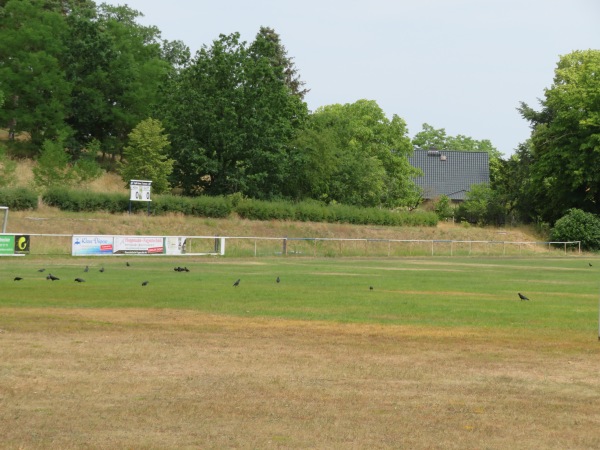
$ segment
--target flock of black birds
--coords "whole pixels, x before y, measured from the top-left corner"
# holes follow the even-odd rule
[[[179,272],[191,272],[187,267],[182,267],[178,266],[174,267],[174,271]],[[520,292],[517,292],[518,296],[521,301],[531,301],[528,297]],[[56,281],[61,279],[49,273],[46,277],[47,280]],[[81,283],[85,282],[85,279],[78,277],[73,280],[76,282]],[[233,287],[237,287],[240,285],[241,279],[237,279],[233,284]],[[23,280],[23,277],[15,276],[13,281],[19,281]],[[150,281],[146,280],[141,283],[142,286],[147,286]],[[100,267],[99,272],[104,273],[105,271],[104,265]],[[280,284],[281,280],[278,275],[275,282]],[[89,266],[86,265],[84,272],[89,272]],[[37,271],[40,272],[44,272],[46,268],[42,268]],[[374,287],[369,285],[369,290],[373,291]],[[125,266],[130,267],[131,265],[128,261]],[[593,267],[591,263],[588,263],[589,267]]]
[[[183,267],[177,266],[173,270],[177,272],[191,272],[187,267]],[[48,274],[45,280],[58,281],[61,279],[49,273]],[[78,283],[82,283],[86,281],[84,278],[77,277],[73,280]],[[22,281],[24,278],[20,276],[15,276],[13,281]],[[236,287],[239,286],[241,279],[237,279],[232,286]],[[146,280],[141,283],[142,286],[147,286],[150,282]],[[105,272],[104,266],[101,266],[99,270],[100,274]],[[90,269],[89,270],[89,266],[86,265],[83,272],[88,273]],[[280,284],[281,280],[278,275],[275,282]],[[43,268],[37,270],[39,273],[43,272],[47,269]],[[130,267],[131,265],[128,261],[125,266]]]

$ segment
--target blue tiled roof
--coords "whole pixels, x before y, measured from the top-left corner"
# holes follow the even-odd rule
[[[489,183],[489,155],[485,152],[469,152],[437,150],[414,150],[413,155],[408,158],[411,165],[422,170],[424,175],[414,178],[415,183],[423,189],[423,198],[432,199],[444,194],[453,200],[466,200],[466,195],[472,185],[485,183]]]

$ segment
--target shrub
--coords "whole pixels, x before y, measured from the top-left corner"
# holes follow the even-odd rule
[[[594,214],[585,212],[579,209],[574,208],[567,211],[565,215],[557,220],[550,234],[551,241],[581,241],[582,249],[591,250],[600,250],[600,218]]]
[[[33,191],[25,188],[0,188],[0,205],[9,207],[9,209],[18,210],[24,210],[35,209],[37,208],[38,200],[37,194]]]
[[[440,220],[445,220],[453,217],[454,213],[449,197],[445,195],[441,195],[440,197],[436,199],[434,209],[435,212],[438,216]]]

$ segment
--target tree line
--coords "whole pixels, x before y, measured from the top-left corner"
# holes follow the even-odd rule
[[[325,105],[310,112],[304,99],[308,89],[274,29],[261,27],[252,42],[242,41],[239,34],[222,35],[192,55],[184,42],[163,40],[159,28],[139,24],[141,13],[126,6],[99,5],[89,0],[0,0],[0,127],[7,129],[11,137],[27,134],[28,142],[13,141],[9,146],[12,153],[25,152],[38,159],[38,177],[42,183],[84,181],[98,173],[95,162],[100,154],[104,162],[121,171],[123,178],[154,179],[157,192],[176,191],[186,195],[238,195],[258,199],[313,200],[369,207],[411,208],[419,203],[420,193],[412,180],[420,174],[407,161],[414,147],[443,150],[484,151],[490,154],[491,185],[474,188],[462,211],[484,224],[510,219],[553,223],[573,207],[598,215],[600,206],[600,51],[594,50],[575,51],[559,58],[553,84],[546,90],[538,110],[526,104],[515,105],[523,118],[531,124],[531,136],[506,160],[488,139],[479,141],[464,135],[451,136],[427,123],[411,140],[405,121],[397,115],[388,118],[374,100],[359,100],[351,104]]]

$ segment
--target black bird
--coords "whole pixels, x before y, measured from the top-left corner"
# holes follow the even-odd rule
[[[235,281],[233,285],[235,287],[239,286],[241,279],[239,279]]]
[[[147,286],[149,283],[149,281],[143,281],[141,285],[143,286]]]
[[[372,291],[374,289],[373,286],[371,286],[368,288]]]
[[[48,280],[54,281],[59,280],[61,279],[57,278],[59,277],[53,276],[50,272],[46,278]]]
[[[592,266],[592,264],[590,263],[588,263],[591,268]]]
[[[126,266],[129,267],[130,265],[130,263],[128,262],[126,262]]]
[[[280,280],[281,282],[279,275],[276,279],[276,282],[279,283],[280,283]]]
[[[39,271],[40,273],[45,271],[45,268],[40,268],[42,269],[38,269],[38,273]]]
[[[188,272],[189,272],[189,270],[186,266],[185,268],[184,266],[183,271]]]
[[[101,267],[99,270],[99,272],[103,273],[105,271],[104,267]]]
[[[79,283],[85,282],[85,280],[81,278],[77,277],[79,278],[76,278],[73,280]]]
[[[20,281],[24,278],[18,276],[14,278],[14,281]]]
[[[85,273],[86,271],[86,274],[89,270],[89,266],[88,268],[87,264],[84,270]]]
[[[524,300],[525,300],[529,301],[530,299],[524,295],[520,293],[518,293],[519,298],[523,301]]]

